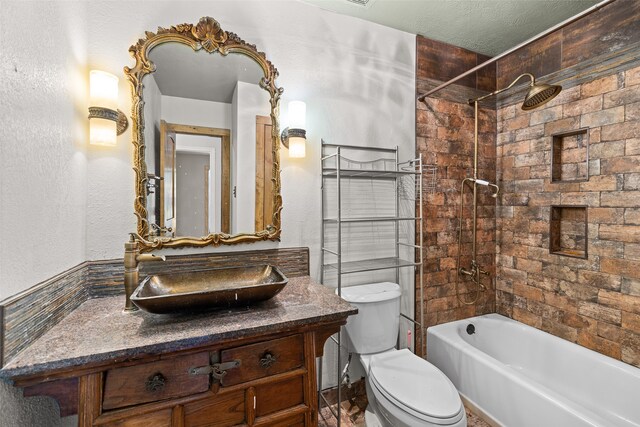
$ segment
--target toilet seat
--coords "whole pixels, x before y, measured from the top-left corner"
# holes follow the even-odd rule
[[[369,377],[371,385],[381,395],[393,405],[417,418],[426,422],[438,425],[447,425],[454,424],[464,418],[464,409],[459,395],[455,387],[451,382],[438,368],[404,348],[398,351],[392,351],[372,356],[369,361]]]

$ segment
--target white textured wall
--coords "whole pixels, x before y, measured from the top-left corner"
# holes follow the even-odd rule
[[[4,230],[0,261],[1,295],[6,296],[22,290],[86,259],[121,258],[127,233],[135,230],[133,173],[131,169],[130,130],[120,137],[116,149],[86,148],[86,76],[89,68],[97,68],[120,75],[120,110],[130,112],[129,88],[121,67],[134,64],[127,50],[147,30],[184,22],[195,23],[202,16],[211,15],[227,28],[264,51],[280,71],[279,85],[285,88],[283,103],[295,99],[307,102],[308,157],[288,160],[286,150],[282,151],[282,193],[284,202],[282,241],[222,248],[217,250],[243,250],[304,245],[311,248],[312,275],[318,277],[320,230],[320,138],[336,143],[399,146],[402,159],[414,156],[415,37],[410,34],[325,11],[297,1],[206,1],[199,2],[139,1],[32,2],[2,1],[0,5],[0,87],[5,137],[0,146],[1,177],[0,220]],[[58,421],[36,422],[42,415],[41,401],[10,398],[0,389],[4,421],[13,415],[31,417],[16,425],[60,425]]]
[[[87,37],[82,25],[83,7],[33,2],[1,2],[0,6],[0,110],[2,114],[2,135],[0,145],[0,220],[2,235],[0,246],[0,300],[27,288],[85,260],[85,227],[86,175],[85,136],[88,132],[86,76]]]
[[[87,36],[84,24],[86,13],[85,5],[0,1],[0,109],[3,129],[0,145],[0,220],[2,235],[0,246],[0,300],[28,288],[85,260],[87,179],[86,139],[88,134],[87,113]],[[40,427],[73,425],[73,418],[60,421],[57,407],[53,400],[45,398],[24,399],[20,390],[0,381],[0,425],[9,427],[36,426]]]
[[[22,390],[14,387],[7,383],[0,381],[0,426],[5,427],[71,427],[77,425],[77,416],[66,417],[60,420],[58,406],[53,399],[45,397],[34,397],[26,399],[22,396]]]

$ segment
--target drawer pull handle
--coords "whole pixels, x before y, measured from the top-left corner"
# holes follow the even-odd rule
[[[260,366],[266,369],[267,368],[271,367],[277,360],[278,359],[269,352],[266,352],[260,360]]]
[[[232,361],[221,363],[217,363],[210,365],[198,367],[192,367],[188,370],[190,375],[212,375],[216,379],[221,381],[227,373],[227,370],[236,368],[240,366],[241,364],[240,360],[232,360]]]
[[[156,373],[148,378],[145,383],[145,387],[147,391],[151,392],[155,392],[159,391],[164,388],[167,380],[161,373]]]

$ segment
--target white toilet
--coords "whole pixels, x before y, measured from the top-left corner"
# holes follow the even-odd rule
[[[395,350],[399,329],[401,288],[395,283],[384,282],[343,288],[341,297],[359,309],[358,314],[348,318],[346,332],[351,350],[358,354],[366,373],[366,387],[369,404],[365,417],[367,427],[436,426],[467,427],[467,422],[464,407],[456,389],[450,380],[437,368],[425,360],[417,356],[407,349]]]

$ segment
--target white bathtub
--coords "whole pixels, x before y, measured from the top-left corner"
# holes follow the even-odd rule
[[[427,331],[428,360],[444,372],[458,389],[462,396],[499,424],[509,427],[576,427],[580,426],[621,427],[640,426],[640,369],[634,367],[500,315],[490,314],[431,327]],[[475,325],[475,333],[470,335],[466,330],[469,324]]]

